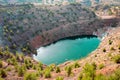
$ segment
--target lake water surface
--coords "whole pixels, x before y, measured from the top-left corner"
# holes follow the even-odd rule
[[[49,45],[45,47],[40,47],[37,51],[38,55],[37,56],[33,55],[34,59],[39,61],[43,63],[48,65],[53,63],[58,64],[60,64],[70,60],[75,60],[85,57],[90,53],[95,50],[98,46],[100,42],[100,41],[101,40],[96,37],[89,38],[85,37],[83,38],[79,38],[72,40],[74,39],[70,40],[72,39],[61,40],[53,44]]]

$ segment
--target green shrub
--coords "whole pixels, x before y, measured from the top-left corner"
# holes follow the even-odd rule
[[[12,63],[11,59],[7,59],[7,63],[9,64],[13,64]]]
[[[83,69],[84,77],[82,77],[87,79],[85,80],[94,80],[95,76],[95,70],[96,70],[94,65],[88,64],[89,63],[85,64],[84,68]],[[84,79],[83,78],[83,80],[84,80]]]
[[[94,56],[97,57],[96,53]]]
[[[5,70],[4,69],[0,69],[0,75],[2,78],[7,77],[7,74]]]
[[[37,77],[35,73],[25,73],[24,76],[24,80],[37,80]]]
[[[39,72],[38,70],[36,75],[42,77],[43,77],[43,71],[39,70]]]
[[[100,74],[98,74],[97,76],[96,74],[95,80],[106,80],[106,77],[104,75]]]
[[[78,77],[78,80],[82,80],[83,76],[81,73],[80,73]]]
[[[18,64],[14,66],[15,71],[18,72],[20,66]]]
[[[40,61],[38,64],[38,66],[42,71],[43,69],[43,65]]]
[[[75,62],[73,66],[75,68],[79,68],[81,66],[77,63],[79,62]]]
[[[113,13],[110,8],[108,11],[109,16],[110,15],[114,14]]]
[[[18,76],[22,77],[24,74],[26,70],[25,69],[23,66],[19,66],[18,71]]]
[[[94,69],[95,70],[96,70],[97,66],[95,62],[93,62],[92,65]]]
[[[54,80],[63,80],[64,78],[60,76],[59,76]]]
[[[110,46],[113,42],[114,41],[109,40],[109,44]]]
[[[108,57],[112,57],[112,54],[110,53],[108,53]]]
[[[67,76],[70,76],[72,73],[72,67],[71,66],[67,66],[65,69],[67,73]]]
[[[24,61],[25,64],[27,69],[32,68],[33,67],[33,63],[32,63],[30,58],[25,58]]]
[[[119,51],[120,49],[120,44],[118,47]]]
[[[33,64],[32,68],[35,70],[37,69],[37,66]]]
[[[54,70],[56,66],[55,64],[52,64],[48,66],[48,67],[50,71],[54,71]]]
[[[4,79],[0,77],[0,80],[4,80]]]
[[[100,69],[104,68],[104,64],[101,64],[98,66],[99,68]]]
[[[0,61],[0,68],[4,67],[3,66],[3,64],[1,60]]]
[[[21,53],[18,55],[23,59],[24,59],[24,55],[25,54]]]
[[[56,67],[56,73],[57,73],[61,72],[59,67]]]
[[[104,47],[103,52],[106,52],[106,49]]]
[[[117,55],[113,57],[113,61],[116,63],[120,63],[120,55]]]
[[[51,78],[51,74],[50,70],[45,70],[44,77],[47,78]]]
[[[119,67],[116,71],[115,69],[115,72],[109,76],[107,80],[120,80],[120,69]]]
[[[7,71],[11,71],[12,70],[11,67],[7,67],[6,70]]]
[[[115,50],[114,47],[111,47],[110,51],[111,50]]]
[[[19,53],[16,53],[16,59],[19,60],[20,58],[20,57]]]
[[[116,80],[120,79],[120,68],[116,69],[118,70],[115,70],[114,75],[115,73],[115,78]]]
[[[14,57],[7,59],[8,64],[15,65],[17,65],[18,64],[16,58]]]

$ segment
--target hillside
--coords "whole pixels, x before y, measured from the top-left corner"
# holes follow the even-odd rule
[[[7,48],[0,49],[0,55],[1,59],[0,64],[0,76],[6,80],[19,80],[17,79],[24,80],[29,80],[30,78],[33,80],[70,80],[84,80],[88,79],[101,80],[101,79],[106,80],[119,80],[120,78],[120,43],[119,45],[120,39],[120,27],[116,27],[118,28],[113,28],[112,30],[108,31],[107,35],[105,37],[102,41],[99,47],[89,55],[87,57],[77,61],[67,62],[63,64],[57,66],[53,64],[46,66],[41,63],[39,63],[35,61],[31,58],[26,56],[26,58],[23,54],[19,54],[13,55],[13,54],[9,52],[9,48],[5,47]],[[92,76],[93,75],[95,76]]]
[[[81,4],[60,5],[52,6],[48,5],[44,6],[41,5],[37,6],[31,5],[25,4],[27,5],[18,5],[14,6],[10,5],[6,6],[1,6],[0,9],[0,25],[2,29],[1,32],[2,32],[1,36],[2,40],[2,45],[9,46],[10,50],[11,50],[14,52],[16,50],[22,51],[27,53],[31,53],[31,50],[34,54],[35,53],[35,49],[39,48],[40,46],[44,46],[59,40],[64,38],[73,36],[90,35],[95,35],[101,37],[102,33],[104,33],[110,27],[115,27],[118,23],[120,19],[119,17],[117,17],[110,19],[99,19],[94,12],[89,9],[85,7],[81,6]],[[103,31],[101,33],[99,30],[99,29]]]
[[[67,1],[65,1],[65,5],[61,4],[59,5],[40,5],[32,4],[10,5],[0,5],[0,80],[120,80],[120,9],[119,0],[79,0],[80,4],[78,3],[67,4]],[[33,59],[33,54],[37,54],[36,51],[39,47],[48,45],[60,40],[65,39],[71,37],[82,36],[85,35],[89,35],[96,36],[101,39],[101,42],[98,48],[87,56],[86,57],[79,60],[73,61],[69,61],[58,65],[52,64],[50,65],[46,65]],[[0,3],[8,3],[20,1],[31,1],[29,0],[0,0]],[[91,6],[89,8],[83,5]],[[115,4],[113,5],[109,4],[111,3]],[[37,0],[35,1],[39,1],[41,0]]]
[[[4,6],[0,8],[1,25],[3,33],[3,37],[2,37],[5,43],[4,44],[9,46],[12,50],[12,48],[14,49],[16,45],[18,49],[19,48],[23,48],[25,46],[26,48],[26,44],[31,42],[33,39],[35,37],[40,35],[42,38],[40,42],[44,43],[59,40],[57,39],[63,38],[66,36],[74,35],[76,34],[77,36],[78,31],[75,33],[74,33],[78,26],[80,30],[81,29],[84,29],[82,25],[82,24],[87,26],[90,23],[96,20],[96,17],[94,13],[88,9],[87,9],[83,7],[79,4],[70,4],[72,5],[60,6],[36,6],[30,5],[12,6]],[[41,46],[42,45],[38,44],[37,48]],[[51,37],[47,37],[50,35],[51,35]],[[50,33],[52,34],[47,34]],[[75,26],[76,28],[74,28]],[[85,24],[86,23],[88,24]]]

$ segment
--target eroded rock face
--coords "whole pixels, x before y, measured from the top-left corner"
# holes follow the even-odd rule
[[[58,40],[66,37],[75,36],[80,35],[78,36],[82,35],[80,36],[85,35],[95,35],[101,37],[102,37],[102,33],[103,34],[111,27],[109,26],[113,26],[116,25],[119,21],[120,19],[107,19],[109,20],[100,21],[98,20],[97,22],[97,20],[92,23],[85,23],[78,25],[74,27],[69,26],[63,27],[62,26],[59,28],[44,32],[42,35],[39,35],[35,37],[31,40],[30,41],[30,45],[36,49],[40,47],[41,46],[43,46],[54,42]]]

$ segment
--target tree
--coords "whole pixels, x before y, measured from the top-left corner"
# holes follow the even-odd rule
[[[3,66],[3,64],[1,60],[0,61],[0,68],[4,67]]]
[[[56,67],[56,73],[57,73],[61,72],[59,67]]]
[[[116,63],[120,63],[120,55],[119,54],[113,57],[113,61]]]
[[[79,68],[81,66],[77,63],[79,62],[75,62],[73,66],[75,68]]]
[[[25,70],[24,66],[19,66],[18,71],[18,76],[22,77],[24,74],[26,70]]]
[[[100,64],[99,67],[99,69],[102,69],[104,66],[104,64]]]
[[[7,77],[7,74],[5,70],[4,69],[0,69],[0,75],[2,78]]]
[[[45,78],[51,78],[51,75],[50,70],[46,69],[44,75]]]
[[[95,69],[94,65],[91,65],[87,63],[87,65],[86,63],[83,69],[84,74],[84,78],[86,78],[86,80],[94,80],[95,76]]]
[[[72,67],[71,66],[67,66],[66,68],[67,76],[70,76],[72,72]]]
[[[37,80],[37,77],[35,73],[28,73],[24,74],[24,80]]]

